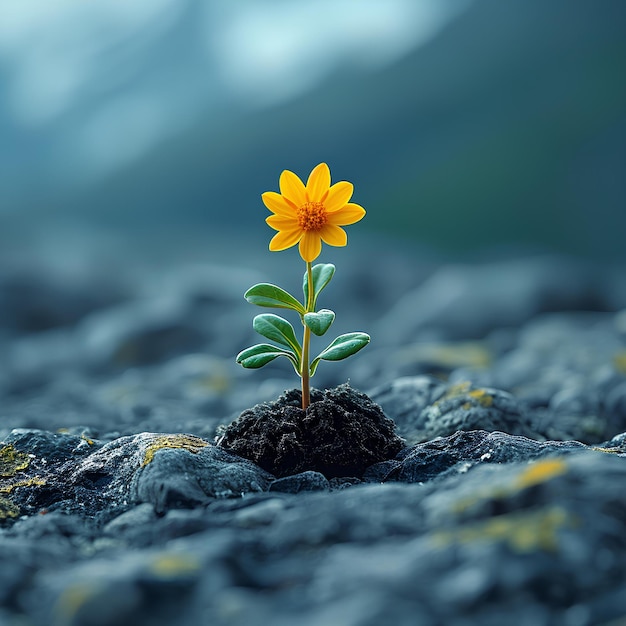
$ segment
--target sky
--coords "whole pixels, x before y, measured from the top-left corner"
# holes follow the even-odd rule
[[[365,229],[459,253],[493,247],[528,246],[608,258],[624,258],[626,125],[626,4],[621,0],[387,0],[187,0],[16,0],[0,3],[0,232],[23,224],[84,220],[87,227],[139,228],[148,222],[158,229],[174,223],[185,229],[196,221],[215,228],[253,221],[260,193],[271,188],[285,167],[305,176],[320,161],[328,162],[335,178],[353,181],[369,215]]]
[[[234,106],[242,110],[273,106],[310,90],[339,68],[361,72],[386,66],[430,39],[468,2],[461,0],[239,0],[111,0],[93,3],[82,0],[22,0],[3,4],[0,13],[0,128],[3,138],[0,157],[10,187],[19,186],[22,172],[15,167],[30,162],[43,183],[71,185],[100,178],[141,158],[160,141],[188,127],[211,109],[218,121],[222,109]],[[0,211],[11,211],[11,203],[0,203]],[[122,143],[115,138],[121,134],[128,139]]]

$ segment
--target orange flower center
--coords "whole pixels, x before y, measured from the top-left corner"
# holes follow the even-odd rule
[[[300,227],[303,231],[313,231],[321,229],[327,223],[327,214],[324,204],[320,202],[307,202],[298,209],[298,219]]]

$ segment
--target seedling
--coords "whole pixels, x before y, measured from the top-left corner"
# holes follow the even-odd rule
[[[341,227],[355,223],[364,217],[365,211],[360,205],[349,202],[353,192],[353,185],[345,180],[331,185],[330,169],[323,162],[312,170],[305,185],[297,175],[288,170],[283,171],[279,181],[280,193],[270,191],[262,194],[262,201],[273,214],[266,219],[267,224],[278,232],[269,243],[269,251],[281,251],[298,244],[300,254],[306,265],[303,281],[303,302],[280,287],[269,283],[261,283],[253,286],[243,295],[249,302],[261,307],[293,310],[298,314],[303,327],[302,342],[298,341],[294,328],[289,321],[278,315],[269,313],[257,315],[253,321],[253,328],[262,336],[278,345],[263,343],[246,348],[237,355],[236,361],[246,368],[259,368],[281,356],[288,359],[301,380],[302,396],[302,408],[306,409],[310,403],[310,380],[321,361],[339,361],[353,355],[370,342],[370,336],[362,332],[353,332],[338,336],[314,358],[310,358],[311,333],[322,337],[334,322],[335,314],[331,309],[316,309],[318,297],[336,272],[333,264],[311,264],[321,254],[322,242],[332,246],[347,246],[347,235]]]

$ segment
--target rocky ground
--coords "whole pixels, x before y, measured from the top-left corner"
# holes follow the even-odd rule
[[[122,254],[104,264],[92,247],[78,263],[57,254],[1,253],[0,278],[0,624],[14,626],[198,625],[271,626],[486,625],[622,626],[626,619],[626,273],[620,267],[602,267],[550,255],[457,264],[381,251],[374,267],[369,249],[322,260],[337,263],[337,275],[320,304],[336,310],[338,331],[367,330],[373,343],[346,363],[322,363],[314,379],[313,405],[302,413],[292,369],[282,363],[251,373],[234,364],[234,354],[255,341],[250,322],[256,312],[241,296],[258,279],[298,286],[285,261],[224,263],[205,258],[141,261]]]

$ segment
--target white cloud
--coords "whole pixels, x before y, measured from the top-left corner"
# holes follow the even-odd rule
[[[463,2],[452,3],[441,0],[319,0],[304,3],[281,0],[277,2],[233,2],[228,11],[222,12],[219,30],[213,29],[208,43],[225,86],[237,96],[253,105],[269,105],[289,98],[309,89],[338,64],[370,68],[390,63],[436,34],[456,6],[463,6]]]
[[[103,57],[120,42],[128,41],[140,30],[144,32],[147,27],[153,27],[166,16],[175,14],[177,0],[108,0],[104,2],[86,2],[82,0],[22,0],[4,4],[0,21],[0,60],[4,60],[11,69],[7,95],[16,120],[27,126],[36,126],[47,123],[65,112],[75,104],[81,91],[100,79],[97,71]]]
[[[366,69],[389,64],[434,35],[454,12],[470,0],[11,0],[3,3],[0,19],[0,62],[6,83],[0,95],[12,117],[7,122],[37,143],[32,152],[52,178],[68,183],[101,176],[142,156],[158,142],[228,101],[238,101],[242,106],[259,107],[281,102],[312,89],[337,67]],[[187,17],[205,13],[208,19],[193,24]]]

